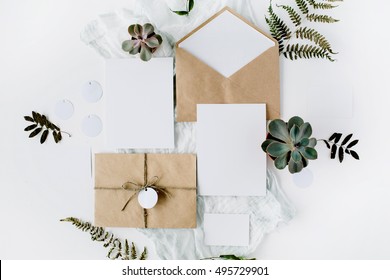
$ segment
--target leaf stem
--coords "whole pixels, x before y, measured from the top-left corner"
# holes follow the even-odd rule
[[[69,136],[67,137],[71,137],[73,136],[69,133],[64,131],[60,131],[60,132],[65,134]]]

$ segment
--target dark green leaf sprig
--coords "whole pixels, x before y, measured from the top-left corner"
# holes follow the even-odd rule
[[[189,15],[189,14],[192,10],[194,6],[194,0],[187,0],[187,9],[184,11],[176,11],[170,10],[174,13],[180,16]]]
[[[33,131],[29,134],[29,138],[32,138],[38,135],[42,132],[40,139],[40,143],[43,144],[47,139],[50,131],[52,135],[55,142],[58,143],[62,140],[62,132],[70,137],[72,136],[68,133],[63,131],[61,131],[59,127],[48,120],[48,119],[45,115],[32,111],[32,116],[24,116],[24,119],[29,122],[33,123],[25,128],[24,131]]]
[[[339,145],[339,143],[342,137],[342,133],[333,133],[331,137],[327,140],[322,139],[318,141],[323,141],[326,145],[328,149],[330,149],[331,153],[330,155],[331,159],[335,159],[337,154],[338,154],[338,158],[341,164],[341,162],[343,162],[345,154],[351,155],[354,159],[359,160],[359,156],[357,152],[351,149],[353,147],[360,141],[358,139],[351,141],[353,134],[348,134],[343,140]]]
[[[140,256],[138,257],[136,248],[133,242],[132,242],[130,247],[128,240],[126,239],[123,241],[115,237],[113,233],[106,232],[104,228],[91,225],[89,222],[85,222],[77,218],[71,217],[59,220],[65,222],[71,222],[76,228],[81,230],[85,232],[89,232],[93,241],[103,242],[103,246],[110,249],[106,257],[112,260],[146,260],[147,256],[147,251],[146,246]]]
[[[266,22],[269,27],[271,35],[278,41],[280,54],[291,60],[317,58],[326,59],[333,62],[334,60],[333,55],[337,54],[332,48],[327,38],[315,29],[310,27],[304,26],[304,22],[325,23],[334,23],[340,21],[330,16],[316,13],[319,11],[330,10],[338,6],[333,4],[344,0],[319,0],[319,2],[312,0],[295,0],[296,7],[288,5],[276,5],[276,7],[283,10],[288,14],[291,24],[287,24],[273,9],[272,0],[268,9],[268,17],[265,18]],[[293,38],[297,43],[289,43]]]
[[[204,260],[256,260],[256,258],[248,258],[241,256],[237,256],[232,254],[230,255],[221,255],[217,257],[212,257],[201,259]]]

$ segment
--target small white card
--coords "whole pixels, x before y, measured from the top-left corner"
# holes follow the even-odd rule
[[[173,90],[173,58],[153,58],[149,61],[145,62],[137,58],[131,58],[127,59],[110,59],[106,61],[106,93],[107,105],[106,103],[107,137],[109,148],[132,148],[137,149],[174,148],[174,125]]]
[[[267,50],[275,45],[275,43],[238,17],[229,11],[224,11],[214,19],[180,43],[180,47],[184,49],[217,71],[225,77],[229,77]],[[234,34],[240,38],[236,40],[231,36]]]
[[[266,154],[262,151],[261,146],[262,141],[266,138],[266,108],[264,104],[198,104],[197,111],[197,142],[199,195],[214,196],[264,196],[266,193]]]
[[[249,246],[249,214],[204,214],[204,239],[205,245],[214,246]]]

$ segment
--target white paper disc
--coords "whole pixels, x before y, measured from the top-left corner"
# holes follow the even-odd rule
[[[158,195],[156,191],[152,188],[146,188],[142,190],[141,190],[138,195],[138,201],[141,206],[142,207],[146,209],[150,209],[154,207],[157,203],[158,199]]]
[[[60,119],[65,120],[69,119],[73,114],[74,112],[74,107],[72,103],[68,100],[60,100],[55,106],[55,113]]]
[[[312,185],[314,178],[313,174],[308,168],[304,168],[301,172],[293,174],[293,180],[296,186],[300,187],[301,188],[306,188]]]
[[[89,115],[82,120],[82,127],[81,127],[84,134],[90,137],[95,137],[99,135],[101,133],[102,129],[102,122],[100,118],[98,116],[94,115]]]
[[[82,95],[85,100],[90,103],[95,103],[100,100],[103,94],[103,91],[101,86],[98,82],[94,81],[89,81],[82,85],[81,92]]]

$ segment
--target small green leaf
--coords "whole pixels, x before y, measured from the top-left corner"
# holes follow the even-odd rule
[[[58,140],[61,141],[62,140],[62,136],[61,132],[58,132],[57,136],[58,134]]]
[[[136,34],[136,38],[138,36],[142,37],[143,33],[143,27],[141,25],[137,24],[135,24],[134,27],[134,33]]]
[[[329,142],[330,141],[334,140],[334,143],[338,143],[338,142],[340,139],[342,135],[341,133],[335,133],[329,138]]]
[[[145,32],[148,36],[154,32],[154,28],[152,24],[148,23],[144,24],[143,26],[144,34]]]
[[[298,128],[299,127],[304,123],[303,119],[297,116],[295,116],[291,118],[290,119],[288,122],[288,129],[291,129],[295,124]]]
[[[49,133],[49,131],[47,128],[42,134],[40,139],[40,143],[43,144],[46,140]]]
[[[287,166],[288,162],[289,154],[291,153],[287,152],[289,153],[286,153],[278,157],[274,160],[274,164],[276,168],[281,170],[285,168]]]
[[[267,151],[268,154],[274,157],[278,157],[290,151],[290,146],[286,144],[278,142],[273,142],[275,143],[272,143],[268,146]]]
[[[151,48],[155,48],[159,46],[160,45],[159,41],[156,37],[152,37],[147,39],[146,38],[145,42],[147,45],[148,46]]]
[[[295,150],[291,153],[291,157],[296,163],[301,161],[302,159],[301,153],[297,150]]]
[[[308,138],[304,138],[300,141],[300,145],[303,146],[308,146],[310,144],[310,140]]]
[[[298,143],[297,139],[300,132],[300,131],[299,127],[294,124],[291,129],[290,132],[290,137],[294,144],[297,144]]]
[[[305,138],[309,138],[311,136],[312,132],[312,128],[310,124],[311,123],[304,123],[299,127],[300,129],[298,137],[297,135],[297,140],[298,142],[302,140],[301,139]]]
[[[23,130],[25,131],[29,131],[36,128],[37,126],[37,124],[33,124],[33,125],[28,126]]]
[[[163,41],[162,37],[158,34],[157,33],[154,37],[158,39],[156,40],[158,40],[160,45],[161,45]]]
[[[324,142],[326,145],[329,150],[331,148],[329,142],[325,140],[324,141]]]
[[[171,11],[174,13],[180,16],[188,15],[189,12],[187,11]]]
[[[337,145],[335,144],[333,144],[331,148],[331,159],[335,159],[337,149]]]
[[[137,37],[137,35],[134,30],[135,26],[134,23],[132,26],[131,24],[128,28],[128,33],[133,37]]]
[[[34,122],[34,119],[32,117],[28,116],[24,116],[24,118],[25,120],[30,122]]]
[[[340,146],[338,150],[338,154],[340,163],[342,163],[344,158],[344,151],[343,147]]]
[[[303,164],[304,163],[300,162],[297,163],[292,160],[290,160],[289,165],[289,172],[293,174],[295,173],[299,173],[303,168]]]
[[[350,134],[346,136],[342,142],[341,145],[342,146],[348,143],[348,141],[352,138],[353,134]]]
[[[189,12],[192,11],[192,10],[194,6],[194,0],[189,0]]]
[[[287,143],[291,142],[290,137],[290,135],[288,131],[286,123],[283,120],[279,119],[274,119],[276,120],[272,120],[269,124],[269,131],[272,136],[283,141]]]
[[[243,259],[234,255],[220,255],[220,258],[226,260],[240,260]]]
[[[145,45],[141,48],[140,56],[141,60],[145,61],[145,62],[150,60],[152,57],[152,53],[149,47]]]
[[[303,157],[307,158],[305,159],[313,160],[317,159],[318,155],[316,150],[314,148],[308,147],[300,147],[299,150]]]
[[[356,145],[359,141],[360,140],[355,140],[351,142],[347,145],[347,149],[348,149]]]
[[[42,129],[42,127],[38,127],[40,128],[36,128],[29,136],[29,138],[33,138],[34,137],[40,133]]]
[[[359,156],[355,151],[351,150],[350,152],[351,156],[357,160],[361,159],[359,157]]]
[[[314,148],[317,144],[317,139],[315,138],[310,138],[309,140],[309,144],[306,146]]]
[[[274,139],[266,139],[262,144],[261,146],[263,151],[266,152],[267,147],[272,143],[277,141],[273,140]]]
[[[126,40],[122,42],[122,49],[127,52],[130,52],[134,46],[134,40]]]
[[[56,131],[53,131],[52,134],[56,144],[57,143],[59,142],[58,135]]]

